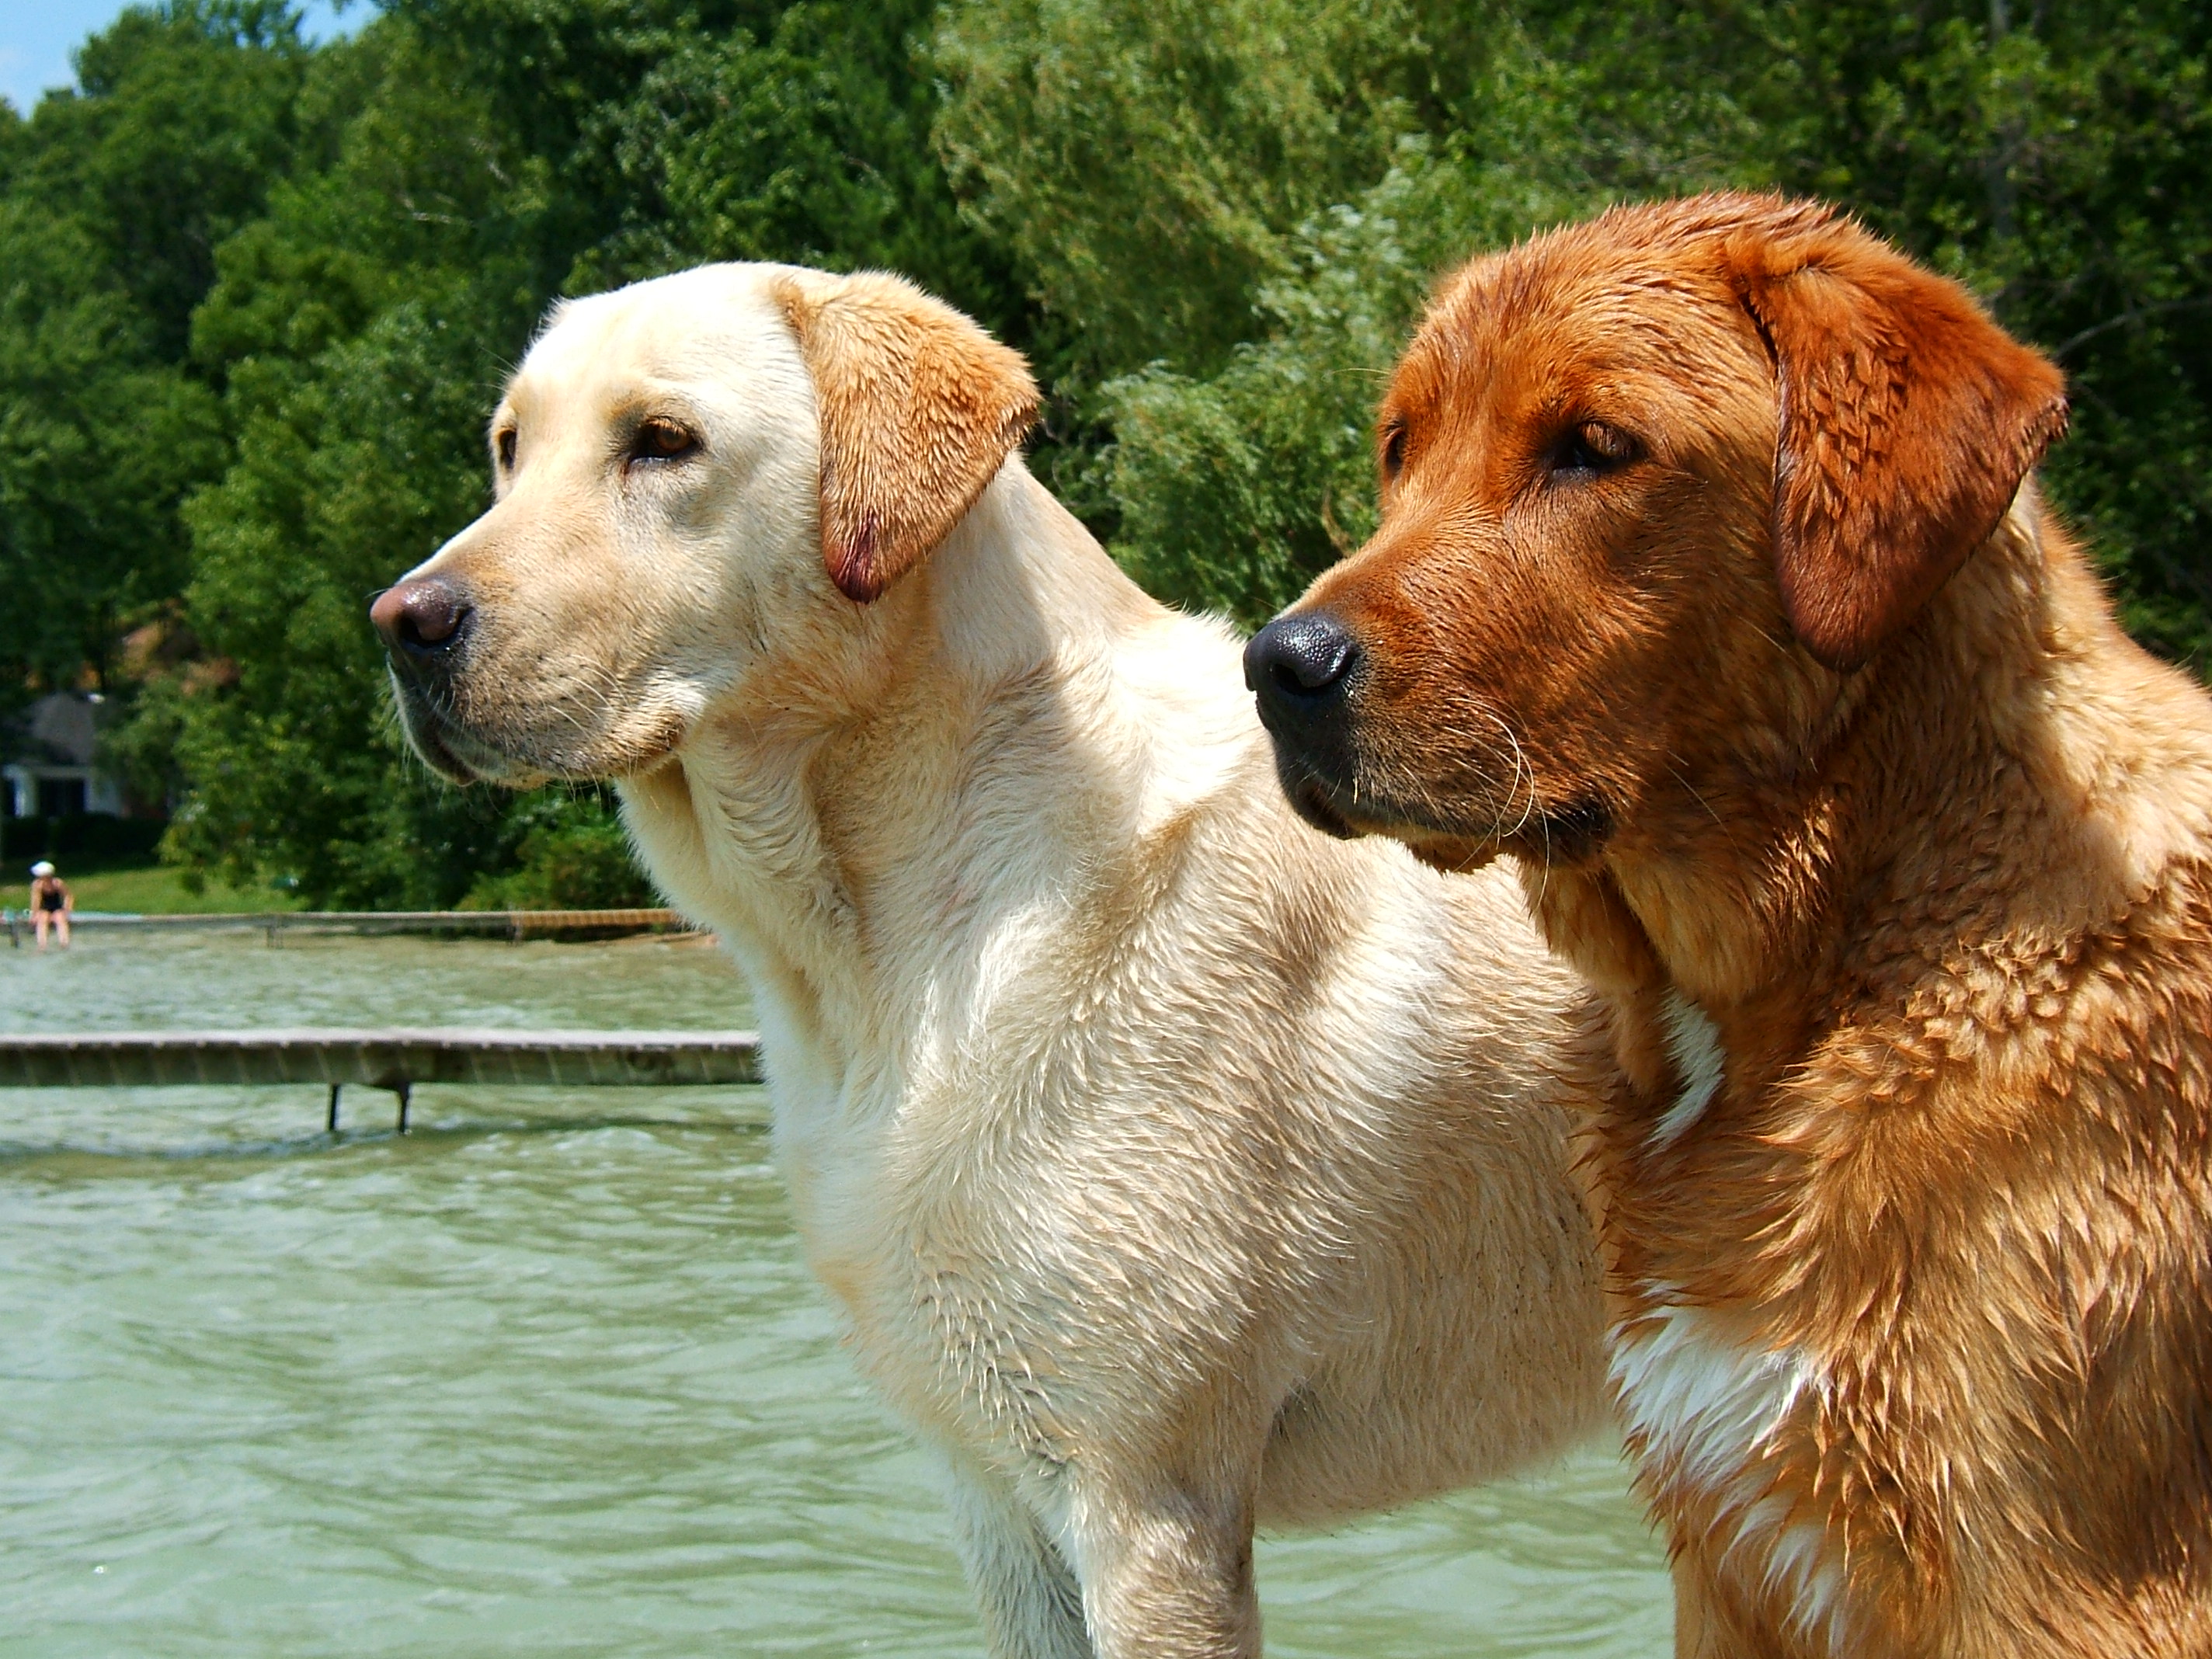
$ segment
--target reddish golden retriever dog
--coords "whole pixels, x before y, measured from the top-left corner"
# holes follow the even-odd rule
[[[1380,421],[1384,514],[1376,536],[1255,640],[1246,659],[1291,796],[1326,829],[1392,835],[1452,869],[1513,854],[1540,924],[1592,988],[1589,1058],[1603,1094],[1587,1161],[1613,1295],[1613,1379],[1632,1448],[1677,1560],[1679,1650],[1708,1656],[2212,1654],[2212,708],[2197,686],[2133,647],[2028,475],[2066,420],[2059,373],[1995,325],[1966,294],[1821,205],[1723,195],[1617,211],[1473,264],[1445,283],[1394,379]]]

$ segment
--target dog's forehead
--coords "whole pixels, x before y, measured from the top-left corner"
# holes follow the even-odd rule
[[[619,404],[653,386],[696,386],[746,375],[749,368],[795,357],[795,347],[767,285],[775,266],[722,265],[641,283],[613,292],[564,302],[554,310],[506,388],[504,402],[520,413],[551,404],[579,407]]]
[[[1402,360],[1391,387],[1393,403],[1409,412],[1466,400],[1551,403],[1571,397],[1577,386],[1680,380],[1686,358],[1709,356],[1712,347],[1738,343],[1735,301],[1711,249],[1695,246],[1666,248],[1540,241],[1470,264],[1442,288]]]

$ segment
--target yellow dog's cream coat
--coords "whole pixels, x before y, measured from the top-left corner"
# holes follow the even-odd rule
[[[1281,798],[1227,631],[1150,602],[1010,454],[1035,404],[1022,363],[971,324],[894,279],[723,265],[562,307],[494,417],[498,502],[408,580],[439,584],[465,625],[433,665],[398,676],[410,727],[426,756],[457,777],[614,777],[655,878],[735,953],[756,987],[781,1155],[811,1262],[848,1313],[860,1363],[947,1463],[963,1549],[996,1654],[1031,1659],[1249,1655],[1259,1650],[1249,1541],[1255,1522],[1315,1522],[1485,1479],[1555,1449],[1593,1423],[1603,1397],[1595,1254],[1547,1079],[1565,989],[1507,876],[1448,881],[1386,842],[1336,843],[1300,824]]]

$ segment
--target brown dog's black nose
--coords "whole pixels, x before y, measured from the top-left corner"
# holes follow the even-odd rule
[[[433,577],[400,583],[381,593],[371,606],[370,618],[390,650],[421,660],[439,659],[449,654],[465,634],[473,609],[459,590],[447,580]]]
[[[1309,712],[1340,697],[1358,657],[1358,645],[1350,631],[1325,612],[1306,612],[1279,617],[1267,624],[1249,643],[1243,659],[1246,685],[1257,695],[1262,707]]]

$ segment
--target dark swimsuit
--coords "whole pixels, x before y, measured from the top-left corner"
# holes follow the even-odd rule
[[[61,891],[49,888],[40,895],[39,908],[49,914],[60,912],[65,908],[65,896]]]

